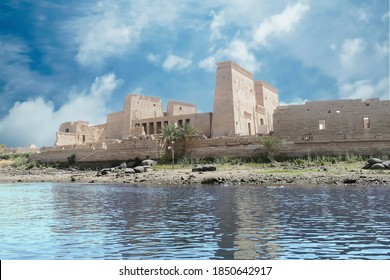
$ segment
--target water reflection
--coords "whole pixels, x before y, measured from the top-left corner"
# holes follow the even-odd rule
[[[101,185],[26,184],[22,185],[0,185],[0,221],[2,225],[0,229],[0,258],[7,259],[221,259],[390,259],[390,207],[388,203],[390,196],[390,187],[325,187],[257,187],[249,186],[235,187],[205,186],[193,187],[158,187],[115,185]]]

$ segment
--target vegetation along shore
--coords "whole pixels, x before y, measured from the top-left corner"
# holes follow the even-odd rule
[[[200,160],[183,160],[175,165],[169,164],[162,164],[149,160],[135,164],[131,162],[123,163],[115,167],[100,169],[82,169],[75,166],[60,168],[55,164],[49,165],[44,165],[28,160],[28,155],[22,154],[0,155],[0,183],[35,182],[65,182],[88,183],[116,183],[151,185],[199,185],[204,184],[235,185],[276,185],[283,186],[291,184],[308,185],[390,185],[390,163],[386,157],[378,159],[364,159],[358,156],[330,157],[317,157],[310,160],[300,158],[282,162],[260,163],[246,159],[217,158]],[[378,163],[383,167],[377,169],[374,165]]]

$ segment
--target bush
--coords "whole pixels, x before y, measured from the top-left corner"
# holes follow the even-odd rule
[[[67,157],[68,163],[69,165],[73,165],[76,161],[76,155],[74,154],[72,154]]]

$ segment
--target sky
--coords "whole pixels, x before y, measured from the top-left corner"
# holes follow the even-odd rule
[[[105,123],[107,113],[122,111],[125,96],[130,93],[160,97],[166,106],[168,100],[177,100],[196,104],[199,112],[213,112],[214,91],[216,62],[232,60],[251,72],[256,79],[265,81],[277,88],[281,105],[300,104],[310,100],[389,98],[389,0],[211,0],[205,1],[185,0],[82,0],[1,0],[0,5],[0,142],[10,147],[25,147],[31,144],[38,146],[52,146],[55,141],[55,134],[60,124],[67,121],[87,120],[92,124]]]

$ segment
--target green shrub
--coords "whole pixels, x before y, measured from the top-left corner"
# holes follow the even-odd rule
[[[72,154],[67,157],[68,163],[69,165],[73,165],[76,161],[76,155],[74,154]]]

